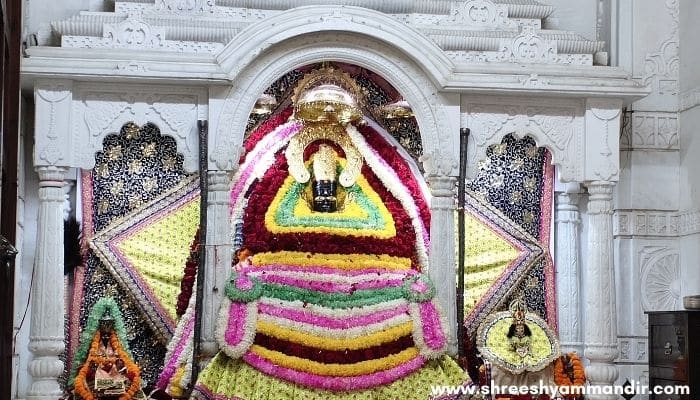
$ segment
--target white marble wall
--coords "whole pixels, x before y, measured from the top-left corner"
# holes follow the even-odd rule
[[[651,88],[651,95],[629,106],[625,126],[620,140],[621,178],[616,191],[614,227],[616,256],[618,335],[620,353],[616,361],[620,372],[618,384],[628,379],[645,385],[648,379],[647,320],[645,311],[681,308],[682,247],[679,239],[680,227],[678,215],[682,199],[682,145],[678,110],[679,88],[678,58],[679,28],[679,5],[677,0],[660,1],[652,0],[618,0],[618,18],[615,22],[617,42],[613,47],[619,51],[611,58],[631,71],[633,78]],[[648,290],[653,286],[664,290]]]
[[[577,1],[563,0],[546,0],[541,3],[552,5],[555,9],[553,13],[544,21],[544,27],[548,29],[567,30],[574,31],[591,40],[596,40],[596,30],[597,8],[598,0],[581,0]]]
[[[699,248],[700,216],[697,212],[700,196],[700,160],[697,156],[700,146],[693,127],[700,123],[700,111],[697,107],[681,112],[682,97],[693,100],[692,88],[700,84],[700,75],[692,64],[700,61],[700,56],[692,51],[700,31],[694,23],[700,15],[700,8],[696,2],[685,0],[618,0],[618,18],[615,22],[617,38],[616,47],[619,51],[612,58],[630,70],[634,79],[649,86],[651,94],[628,108],[628,127],[621,136],[621,179],[617,188],[614,225],[618,300],[618,338],[620,353],[617,362],[620,371],[619,382],[629,379],[646,385],[648,379],[647,318],[643,311],[682,309],[682,295],[700,291],[700,277],[697,267],[700,256]]]

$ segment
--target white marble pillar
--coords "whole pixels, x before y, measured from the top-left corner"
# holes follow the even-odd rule
[[[589,221],[587,243],[587,260],[584,278],[585,307],[584,354],[590,362],[586,370],[586,376],[591,386],[604,386],[613,385],[619,374],[614,362],[618,355],[615,286],[615,278],[613,260],[612,205],[613,181],[595,181],[587,184],[588,192],[588,211]],[[617,395],[587,395],[588,400],[618,399]]]
[[[213,170],[207,172],[208,185],[207,204],[206,263],[204,273],[204,291],[203,295],[201,343],[202,356],[206,359],[213,357],[219,349],[215,339],[215,331],[219,307],[224,291],[224,285],[231,272],[232,248],[231,229],[229,223],[229,190],[230,180],[228,171]]]
[[[580,221],[578,205],[579,194],[575,188],[571,191],[559,192],[556,197],[556,203],[555,220],[556,224],[555,251],[557,306],[559,336],[562,352],[577,352],[579,356],[583,354],[583,348],[580,299],[581,295],[580,288],[581,282],[579,256],[579,231]]]
[[[29,348],[33,355],[33,359],[29,364],[28,370],[32,378],[32,383],[26,397],[32,400],[47,399],[59,399],[63,394],[57,378],[63,373],[63,363],[58,357],[64,350],[64,304],[63,267],[64,256],[63,239],[63,222],[65,194],[63,188],[67,167],[37,167],[39,178],[39,204],[33,284],[31,290],[31,303],[32,307]]]
[[[430,204],[431,215],[430,234],[431,238],[428,273],[436,288],[440,306],[448,323],[450,333],[449,354],[456,354],[457,346],[456,298],[455,259],[455,198],[454,200],[456,178],[448,176],[432,175],[427,178],[432,196]]]

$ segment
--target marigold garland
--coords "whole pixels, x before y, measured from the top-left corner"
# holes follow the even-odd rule
[[[118,306],[116,302],[113,298],[107,297],[98,300],[91,310],[87,321],[80,338],[80,345],[74,356],[70,376],[69,374],[68,386],[72,386],[76,378],[79,368],[83,365],[89,354],[90,347],[96,332],[98,333],[99,321],[107,312],[114,318],[114,330],[121,343],[128,344],[124,322]],[[131,358],[131,354],[128,347],[124,349],[127,355]]]
[[[114,364],[118,359],[124,363],[126,371],[126,377],[130,380],[130,384],[125,393],[118,398],[121,400],[128,400],[132,399],[141,386],[140,371],[139,367],[132,361],[130,357],[124,350],[117,335],[114,331],[110,332],[109,343],[112,348],[116,353],[116,356],[109,356],[100,354],[99,349],[101,334],[98,329],[95,333],[91,343],[88,358],[82,366],[75,379],[75,393],[84,400],[97,400],[89,388],[87,375],[90,370],[91,363],[95,363],[99,368],[106,363]]]
[[[555,361],[554,372],[554,379],[556,384],[561,387],[567,387],[568,391],[562,396],[567,399],[577,399],[582,397],[575,393],[581,393],[580,389],[585,385],[586,380],[584,368],[580,359],[575,352],[572,352],[561,356]]]

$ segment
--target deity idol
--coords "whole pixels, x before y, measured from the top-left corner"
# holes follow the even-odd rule
[[[341,71],[326,67],[310,72],[299,82],[293,97],[293,115],[283,114],[276,126],[264,125],[246,142],[247,153],[231,185],[232,221],[243,221],[240,230],[244,250],[252,255],[236,266],[226,286],[216,335],[221,351],[199,376],[193,395],[209,399],[356,399],[373,400],[406,399],[427,400],[431,394],[431,385],[460,385],[466,376],[445,353],[449,334],[437,308],[434,287],[427,275],[430,215],[425,192],[412,166],[373,122],[363,120],[360,90],[353,79]]]

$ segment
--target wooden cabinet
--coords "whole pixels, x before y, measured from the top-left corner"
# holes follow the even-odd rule
[[[667,311],[663,312],[647,312],[649,333],[649,388],[657,386],[668,387],[679,385],[688,385],[690,389],[690,395],[666,394],[649,395],[650,400],[683,400],[700,399],[700,311]]]

